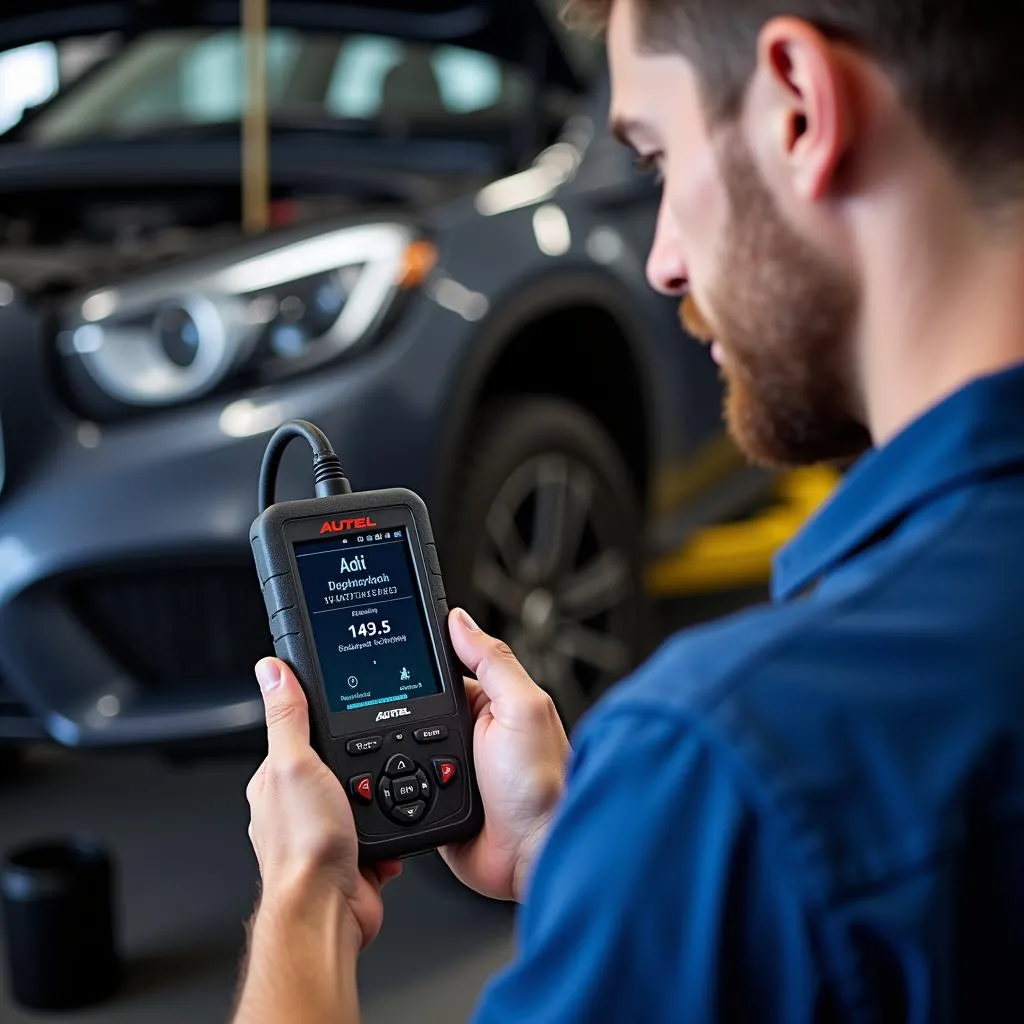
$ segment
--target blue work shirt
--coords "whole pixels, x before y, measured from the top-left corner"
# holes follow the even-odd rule
[[[649,663],[592,711],[576,733],[568,791],[532,878],[520,917],[517,957],[484,993],[478,1024],[580,1022],[963,1022],[977,1024],[1024,1020],[1024,371],[1023,367],[973,382],[858,463],[829,502],[776,560],[772,604],[671,639]]]

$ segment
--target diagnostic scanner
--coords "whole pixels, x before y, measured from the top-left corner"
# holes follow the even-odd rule
[[[278,429],[267,448],[260,484],[260,513],[249,534],[277,656],[292,667],[308,699],[312,746],[340,780],[351,802],[364,861],[408,856],[473,837],[482,827],[483,813],[474,773],[471,722],[462,673],[448,638],[446,594],[426,505],[419,496],[405,488],[353,493],[327,438],[312,423],[293,421]],[[295,437],[304,437],[314,449],[315,499],[274,503],[274,483],[283,448]]]

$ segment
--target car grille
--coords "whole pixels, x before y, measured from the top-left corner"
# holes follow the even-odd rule
[[[26,706],[18,699],[14,695],[5,682],[2,676],[0,676],[0,719],[23,718],[30,718],[30,713]]]
[[[131,676],[148,689],[173,695],[222,688],[225,684],[243,686],[251,684],[253,666],[258,659],[273,652],[264,607],[252,565],[204,566],[146,569],[77,581],[69,585],[68,596],[76,615],[102,646]]]

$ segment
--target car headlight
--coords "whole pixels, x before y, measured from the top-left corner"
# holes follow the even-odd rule
[[[270,376],[306,369],[346,352],[374,333],[401,288],[422,279],[430,244],[416,241],[409,226],[380,223],[341,228],[230,263],[206,263],[194,269],[172,271],[87,296],[73,308],[61,336],[61,353],[78,361],[104,393],[115,401],[134,406],[163,406],[187,401],[212,391],[232,373],[252,367]]]

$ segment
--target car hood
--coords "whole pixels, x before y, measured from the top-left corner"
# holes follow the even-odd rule
[[[541,9],[529,0],[321,0],[268,0],[270,25],[310,31],[361,32],[468,45],[509,60],[523,62],[526,37],[543,42],[546,77],[576,88],[582,84],[561,44],[558,34]],[[0,11],[0,51],[34,42],[117,31],[132,35],[156,28],[179,27],[228,27],[240,24],[241,0],[5,0]]]
[[[173,185],[183,187],[238,186],[240,153],[238,132],[209,130],[182,143],[178,134],[120,140],[87,140],[51,148],[16,142],[4,145],[0,169],[0,216],[6,196],[78,189],[130,189],[136,191]],[[362,199],[400,201],[417,208],[446,197],[445,179],[486,179],[495,170],[480,147],[431,140],[407,143],[400,162],[382,155],[380,145],[362,143],[326,133],[273,133],[270,139],[273,183],[286,184],[315,194],[346,195]]]

